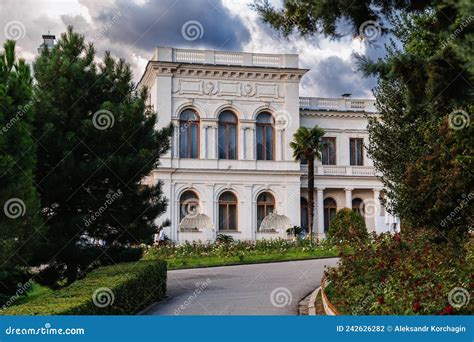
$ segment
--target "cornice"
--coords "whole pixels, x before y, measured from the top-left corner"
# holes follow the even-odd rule
[[[157,75],[164,76],[178,76],[184,78],[195,78],[206,79],[223,78],[228,79],[251,80],[277,81],[292,82],[299,82],[303,76],[309,69],[279,68],[221,65],[199,64],[187,63],[165,62],[149,61],[142,77],[138,84],[139,87],[150,83],[150,78]]]

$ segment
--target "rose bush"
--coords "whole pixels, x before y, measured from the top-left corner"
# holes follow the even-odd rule
[[[342,314],[372,314],[377,315],[392,314],[397,315],[470,314],[474,313],[472,293],[474,276],[473,267],[474,263],[473,242],[468,240],[460,247],[449,242],[434,243],[431,235],[425,232],[411,232],[406,235],[394,234],[371,235],[368,243],[353,244],[350,253],[341,252],[339,265],[328,270],[325,274],[330,283],[326,289],[328,297]]]

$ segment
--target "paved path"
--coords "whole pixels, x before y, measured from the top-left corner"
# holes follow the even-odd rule
[[[297,315],[298,302],[318,286],[326,265],[331,266],[336,264],[337,258],[273,263],[180,270],[168,271],[168,298],[150,308],[146,314],[151,315]]]

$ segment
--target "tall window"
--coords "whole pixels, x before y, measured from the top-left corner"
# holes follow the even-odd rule
[[[309,232],[308,225],[308,213],[307,200],[303,197],[301,197],[300,200],[300,207],[301,227],[308,232]]]
[[[219,230],[224,230],[237,231],[237,199],[235,195],[231,192],[227,191],[222,194],[219,198]]]
[[[256,122],[256,126],[257,132],[256,131],[257,147],[257,160],[274,160],[274,120],[272,115],[268,113],[262,113],[257,116]]]
[[[192,191],[188,190],[183,193],[180,198],[180,222],[186,215],[191,214],[198,214],[199,206],[199,199],[196,193]]]
[[[193,110],[187,109],[180,114],[180,120],[179,143],[180,149],[179,154],[180,158],[199,158],[199,117]]]
[[[350,164],[353,165],[363,165],[363,139],[361,138],[351,138],[350,141]]]
[[[218,138],[218,143],[219,159],[237,159],[237,119],[235,115],[230,111],[224,111],[219,115]]]
[[[267,192],[263,192],[265,193],[260,194],[257,199],[257,229],[259,229],[260,225],[264,218],[274,210],[275,206],[275,201],[273,195]]]
[[[325,165],[336,165],[336,138],[334,137],[323,137],[322,140],[323,145],[322,156],[322,164]]]
[[[331,221],[332,221],[336,214],[337,209],[337,205],[334,199],[332,198],[326,198],[324,201],[324,231],[327,232],[330,226]]]
[[[364,204],[362,200],[363,199],[358,198],[354,198],[352,201],[352,210],[357,213],[359,213],[362,217],[364,213]]]

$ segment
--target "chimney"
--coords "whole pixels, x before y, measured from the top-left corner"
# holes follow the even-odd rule
[[[54,47],[55,43],[55,35],[51,35],[48,31],[48,34],[42,35],[43,41],[43,43],[39,46],[38,51],[38,53],[41,53],[43,49],[47,49],[50,50]]]

